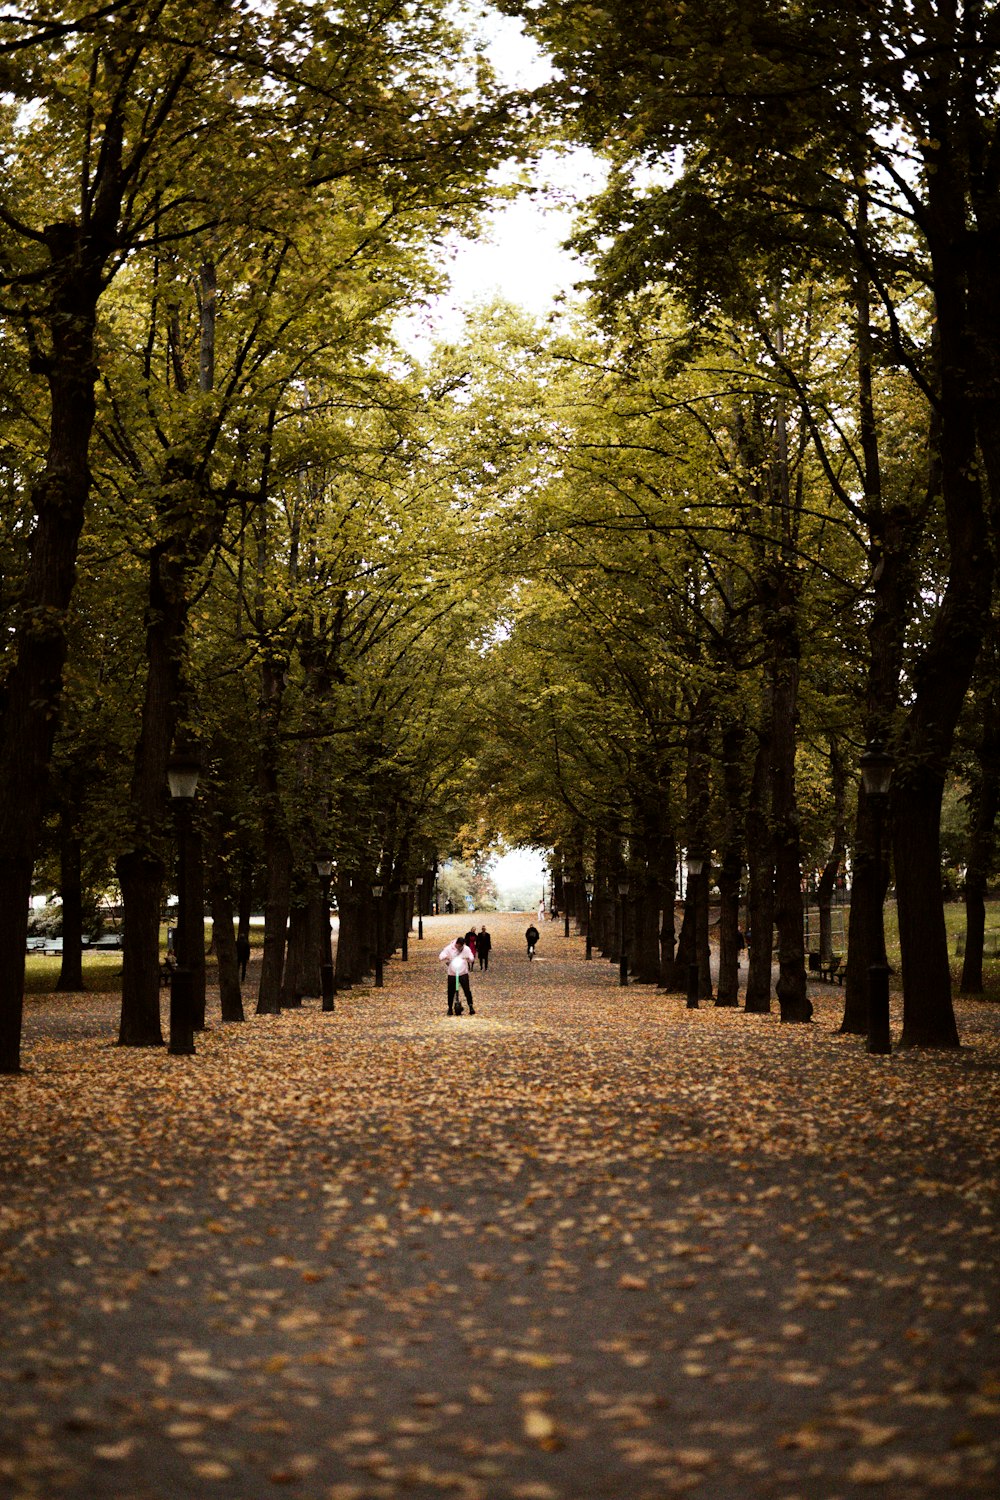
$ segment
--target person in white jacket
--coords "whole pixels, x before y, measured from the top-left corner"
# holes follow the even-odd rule
[[[475,1014],[469,975],[474,963],[474,957],[463,937],[459,936],[446,946],[439,955],[439,960],[447,965],[447,992],[448,1014],[462,1014],[462,1004],[457,992],[460,987],[467,1001],[469,1013]]]

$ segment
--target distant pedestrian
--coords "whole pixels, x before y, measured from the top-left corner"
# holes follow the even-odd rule
[[[476,938],[476,948],[480,969],[484,971],[488,969],[490,952],[492,947],[492,941],[491,936],[483,924]]]
[[[248,934],[241,930],[236,937],[236,954],[239,967],[239,976],[241,984],[246,980],[247,968],[251,953],[251,947]]]
[[[475,1015],[469,975],[472,966],[471,955],[466,946],[464,937],[458,936],[439,953],[439,960],[447,965],[447,996],[448,1014],[462,1015],[463,1011],[461,999],[458,993],[459,986],[467,1001],[470,1015]]]
[[[474,968],[477,955],[477,936],[474,928],[466,932],[464,941],[466,948],[471,954],[472,968]]]
[[[532,922],[526,930],[525,935],[527,946],[527,955],[529,960],[533,960],[536,945],[539,939],[539,932]]]
[[[545,913],[544,898],[539,901],[537,913],[537,919],[541,924],[545,919]]]

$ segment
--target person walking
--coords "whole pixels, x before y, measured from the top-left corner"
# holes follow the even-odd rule
[[[245,981],[251,952],[251,947],[248,934],[244,931],[239,931],[236,940],[236,955],[239,966],[239,977],[241,983]]]
[[[465,943],[464,937],[458,936],[439,953],[439,960],[447,965],[447,1014],[462,1015],[463,1009],[458,991],[459,987],[466,998],[470,1015],[474,1015],[475,1011],[469,976],[472,965],[472,957]]]
[[[535,952],[535,947],[539,939],[539,934],[538,930],[532,922],[526,930],[525,935],[527,946],[527,955],[529,960],[533,959]]]
[[[483,924],[476,938],[476,947],[480,970],[488,970],[489,958],[492,945],[491,936]]]
[[[477,936],[474,928],[466,932],[464,940],[466,949],[470,951],[471,955],[471,966],[474,970],[477,954]]]

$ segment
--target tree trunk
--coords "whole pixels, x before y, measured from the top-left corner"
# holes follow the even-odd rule
[[[123,949],[123,994],[118,1041],[120,1045],[131,1046],[163,1045],[160,1014],[159,939],[163,873],[163,863],[148,852],[136,849],[118,857],[117,872],[126,916]]]
[[[799,646],[796,619],[798,600],[787,586],[778,590],[778,605],[770,619],[770,637],[775,648],[772,735],[772,827],[774,842],[775,900],[774,916],[778,934],[778,978],[776,988],[782,1022],[808,1022],[814,1010],[807,992],[804,944],[800,827],[795,780],[796,731],[799,675]]]
[[[966,872],[965,887],[965,947],[960,989],[963,994],[982,994],[984,989],[983,974],[986,906],[985,902],[986,882],[977,870],[974,874],[971,869]]]
[[[195,823],[189,833],[189,861],[188,872],[189,914],[188,952],[192,981],[192,1001],[195,1031],[204,1031],[206,1023],[206,983],[204,845],[201,831]]]
[[[925,222],[931,253],[936,319],[937,410],[940,418],[941,491],[944,503],[949,558],[947,586],[928,642],[913,670],[914,696],[901,734],[893,797],[893,832],[904,995],[902,1045],[958,1046],[958,1035],[953,1006],[941,888],[939,821],[942,792],[956,727],[983,641],[991,601],[994,566],[981,460],[983,456],[993,484],[1000,482],[1000,448],[997,441],[997,365],[995,321],[985,344],[980,340],[984,307],[996,309],[995,264],[970,299],[967,267],[980,268],[983,245],[970,235],[968,263],[958,251],[954,225],[965,222],[968,202],[962,171],[953,169],[927,173],[928,211]],[[995,208],[984,202],[975,206],[995,222]],[[994,233],[989,248],[995,258],[1000,240]]]
[[[712,999],[714,992],[711,959],[711,911],[710,906],[711,862],[706,858],[702,871],[696,878],[697,902],[696,937],[696,948],[699,971],[699,999]]]
[[[290,907],[288,933],[280,1002],[283,1008],[300,1008],[303,996],[306,992],[306,970],[309,946],[310,928],[308,906],[297,904]]]
[[[770,798],[770,735],[766,730],[761,732],[747,808],[748,889],[747,918],[748,975],[744,1010],[750,1013],[761,1014],[770,1012],[772,991],[772,957],[774,926],[774,866],[769,812]]]
[[[32,877],[32,860],[1,857],[0,862],[0,1073],[11,1074],[21,1072],[20,1050],[27,930]]]
[[[74,588],[78,548],[90,487],[89,450],[95,412],[94,330],[106,248],[97,243],[101,232],[64,223],[49,226],[43,233],[51,261],[49,328],[51,342],[46,371],[50,397],[49,442],[44,469],[33,489],[34,524],[28,568],[20,592],[11,666],[5,679],[0,727],[0,942],[0,1074],[19,1072],[28,904],[54,738],[58,724],[67,645],[66,614]]]
[[[849,936],[845,980],[845,997],[844,1012],[839,1030],[843,1034],[866,1035],[868,1028],[868,1011],[869,965],[876,960],[871,950],[869,913],[878,897],[875,886],[880,885],[874,863],[874,830],[871,810],[865,795],[863,785],[859,785],[852,864],[852,880],[849,913]]]
[[[924,767],[897,781],[893,795],[893,837],[904,996],[904,1022],[901,1046],[958,1047],[959,1039],[952,1000],[950,971],[941,888],[940,825],[943,779]]]
[[[291,847],[286,837],[272,835],[267,842],[266,892],[264,905],[265,925],[263,951],[256,1014],[279,1014],[281,1009],[282,985],[290,904],[293,860]]]
[[[661,859],[660,918],[659,944],[660,948],[660,984],[668,990],[672,987],[675,970],[675,949],[676,937],[675,924],[677,851],[672,833],[666,833],[663,838]]]
[[[187,612],[181,563],[160,550],[150,557],[146,638],[146,681],[139,735],[135,750],[128,814],[131,828],[131,848],[118,862],[124,912],[122,1005],[119,1039],[123,1045],[150,1045],[162,1042],[159,1017],[159,914],[163,868],[161,848],[165,840],[166,776],[180,693],[180,662]]]
[[[327,960],[330,944],[330,931],[326,903],[321,889],[317,890],[314,885],[310,891],[307,909],[307,942],[304,967],[302,994],[311,997],[322,996],[322,966]]]
[[[241,1022],[245,1019],[235,941],[233,905],[229,893],[224,870],[218,861],[213,861],[210,885],[214,945],[217,957],[221,1018],[224,1023]]]
[[[742,859],[738,852],[730,850],[717,876],[720,895],[719,941],[720,948],[719,975],[716,1004],[723,1007],[736,1006],[738,1002],[739,980],[739,919],[740,881],[742,873]]]
[[[83,990],[82,959],[83,900],[81,844],[73,829],[70,817],[64,809],[60,818],[60,892],[62,903],[62,949],[60,974],[56,989],[61,992],[78,992]]]
[[[722,859],[717,877],[720,895],[719,944],[719,974],[716,1004],[725,1007],[738,1005],[739,992],[739,916],[740,886],[743,870],[745,803],[744,755],[747,729],[741,720],[728,719],[724,726],[722,736],[724,808],[724,825]]]
[[[994,631],[981,660],[978,673],[982,690],[979,696],[982,727],[976,766],[970,790],[970,847],[965,881],[966,939],[961,985],[962,993],[977,994],[983,991],[983,959],[985,924],[985,900],[989,878],[996,866],[996,823],[1000,802],[1000,695],[997,642]]]
[[[337,905],[339,920],[338,937],[335,960],[335,980],[337,989],[350,989],[361,977],[362,969],[360,955],[358,917],[357,905],[352,888],[351,875],[341,872],[337,884]]]

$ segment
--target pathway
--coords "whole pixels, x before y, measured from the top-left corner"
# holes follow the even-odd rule
[[[18,1500],[179,1500],[188,1496],[325,1500],[661,1500],[674,1495],[740,1500],[995,1495],[1000,1454],[996,1214],[1000,1029],[995,1009],[962,1005],[963,1051],[867,1058],[860,1040],[836,1035],[842,991],[818,988],[817,1024],[798,1028],[616,983],[616,971],[547,923],[534,965],[523,958],[523,917],[490,918],[497,947],[489,974],[475,976],[476,1017],[447,1018],[437,950],[459,928],[454,917],[426,921],[427,938],[386,968],[386,988],[342,994],[332,1017],[316,1007],[209,1031],[192,1060],[114,1047],[114,998],[46,998],[30,1003],[25,1076],[0,1087],[0,1274],[5,1312],[0,1339],[0,1495]]]

